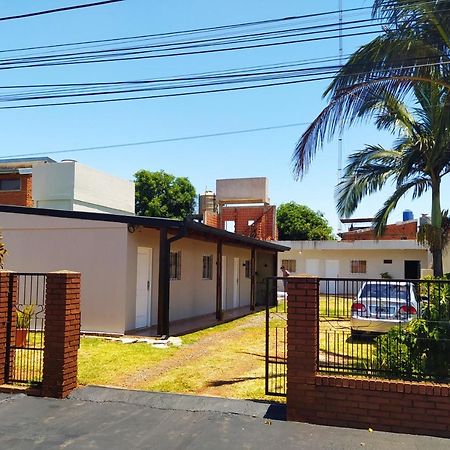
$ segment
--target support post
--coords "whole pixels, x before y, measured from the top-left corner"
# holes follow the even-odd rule
[[[170,307],[169,303],[170,289],[170,243],[168,239],[168,232],[167,228],[161,228],[160,231],[159,265],[159,277],[158,300],[158,316],[157,333],[161,336],[165,335],[168,336],[170,331],[169,321]]]
[[[287,285],[288,301],[287,305],[288,311],[287,317],[288,333],[288,357],[287,390],[288,394],[287,403],[287,410],[288,420],[309,421],[314,422],[315,384],[315,379],[317,368],[318,330],[319,289],[319,279],[312,277],[304,278],[290,278]]]
[[[255,310],[256,300],[256,274],[255,276],[256,268],[256,252],[255,248],[252,248],[251,251],[250,272],[251,279],[250,300],[250,311],[254,311]]]
[[[217,259],[216,270],[216,319],[219,321],[223,320],[222,297],[222,259],[223,245],[221,240],[217,244],[217,250],[216,254]]]
[[[15,312],[15,308],[17,296],[17,276],[8,271],[1,271],[0,274],[0,384],[5,384],[8,380],[10,368],[13,363],[14,356],[11,347],[15,341],[15,325],[16,319]]]
[[[47,397],[66,398],[77,385],[77,358],[80,341],[80,273],[66,271],[47,273],[46,289],[44,346],[42,395]]]

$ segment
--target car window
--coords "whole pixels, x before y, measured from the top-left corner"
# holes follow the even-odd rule
[[[366,284],[363,289],[361,293],[361,297],[365,297],[386,298],[398,300],[410,300],[410,294],[408,286],[404,285],[388,284]]]

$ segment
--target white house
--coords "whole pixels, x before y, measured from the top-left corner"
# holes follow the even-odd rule
[[[430,268],[430,256],[427,248],[420,245],[414,240],[356,240],[354,241],[278,241],[279,244],[290,247],[289,251],[279,254],[278,259],[279,266],[284,265],[292,275],[308,274],[320,277],[333,278],[380,278],[382,272],[398,279],[409,278],[420,278],[421,270]]]
[[[198,222],[102,213],[8,206],[2,205],[0,209],[0,225],[8,252],[4,262],[5,269],[20,272],[45,272],[64,269],[81,272],[82,330],[90,332],[120,333],[157,324],[158,334],[169,334],[169,322],[214,313],[220,320],[224,311],[246,306],[251,309],[265,301],[264,278],[276,275],[277,252],[287,250],[283,245],[254,239],[207,226]]]
[[[135,192],[134,183],[97,170],[73,160],[63,160],[62,162],[38,163],[34,164],[32,170],[32,196],[35,207],[79,211],[102,212],[116,214],[135,214]]]

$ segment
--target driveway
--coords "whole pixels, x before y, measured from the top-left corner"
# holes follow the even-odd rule
[[[429,437],[404,435],[294,423],[276,419],[283,416],[280,407],[258,402],[171,394],[158,394],[146,392],[92,387],[75,390],[71,398],[63,400],[27,397],[23,395],[0,394],[0,449],[147,449],[262,449],[366,449],[389,449],[404,450],[423,449],[432,450],[449,449],[450,440]]]

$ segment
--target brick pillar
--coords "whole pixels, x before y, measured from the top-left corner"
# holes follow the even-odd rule
[[[0,271],[0,384],[5,384],[8,380],[8,372],[6,361],[7,353],[8,333],[9,335],[9,345],[15,345],[15,321],[16,323],[15,307],[17,295],[17,276],[13,275],[13,273],[8,271]],[[13,362],[14,355],[12,349],[9,349],[9,367]],[[9,303],[11,301],[11,310],[9,313]],[[8,319],[11,322],[8,329]]]
[[[77,357],[80,340],[80,274],[75,272],[63,271],[47,274],[45,316],[44,360],[42,390],[42,395],[47,397],[64,398],[77,386]]]
[[[317,368],[318,342],[318,325],[319,280],[315,278],[297,278],[291,277],[288,282],[287,290],[288,296],[287,304],[288,310],[288,359],[287,382],[287,412],[288,420],[304,421],[309,422],[314,420],[315,388],[315,376]]]

